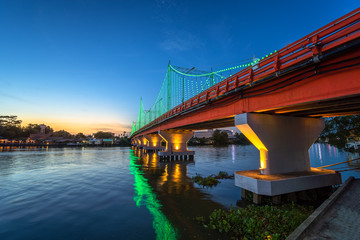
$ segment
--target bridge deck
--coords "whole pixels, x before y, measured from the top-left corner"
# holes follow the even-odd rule
[[[352,177],[346,182],[306,220],[286,239],[290,240],[301,239],[307,240],[324,239],[339,239],[343,240],[348,239],[357,239],[360,235],[360,179],[355,179]]]

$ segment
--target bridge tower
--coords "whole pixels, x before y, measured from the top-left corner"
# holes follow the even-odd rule
[[[171,79],[172,81],[171,76],[171,74],[170,61],[169,62],[167,72],[167,106],[166,111],[167,111],[171,110],[172,106],[171,108]]]

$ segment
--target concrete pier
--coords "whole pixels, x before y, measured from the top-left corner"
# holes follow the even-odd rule
[[[144,139],[146,139],[146,140],[145,144],[143,148],[147,151],[150,152],[162,151],[166,148],[162,146],[161,147],[161,143],[162,139],[160,135],[156,133],[152,133],[152,134],[143,135]]]
[[[341,184],[341,175],[333,170],[320,169],[316,168],[311,168],[311,171],[301,172],[297,172],[282,174],[270,174],[272,175],[261,174],[260,170],[256,170],[242,171],[235,172],[235,185],[257,194],[260,195],[271,196],[275,196],[312,189],[320,188],[335,185]]]
[[[160,160],[192,160],[194,156],[195,152],[193,151],[189,151],[187,148],[187,142],[192,138],[194,134],[193,131],[185,130],[166,130],[162,131],[162,130],[158,132],[159,134],[163,139],[166,143],[166,146],[165,151],[161,151],[157,154],[160,156]]]
[[[253,113],[246,113],[235,116],[235,126],[260,150],[260,168],[255,170],[247,171],[239,171],[235,173],[235,185],[259,195],[274,196],[312,189],[336,185],[341,183],[341,174],[334,171],[311,168],[308,150],[324,128],[324,123],[323,119],[313,118],[305,118],[284,116]]]

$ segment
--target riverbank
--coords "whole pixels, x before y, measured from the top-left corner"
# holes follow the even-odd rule
[[[130,145],[114,144],[100,144],[74,144],[69,145],[67,144],[43,144],[31,143],[29,144],[0,144],[0,152],[2,148],[3,149],[20,148],[20,149],[25,148],[23,149],[30,148],[80,148],[87,147],[91,148],[104,147],[108,148],[109,147],[130,147]]]

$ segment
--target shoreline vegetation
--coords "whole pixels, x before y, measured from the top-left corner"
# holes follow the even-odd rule
[[[256,205],[252,204],[245,207],[233,207],[227,210],[221,209],[216,209],[207,217],[203,217],[203,216],[195,218],[199,224],[209,231],[215,231],[220,233],[226,235],[228,239],[262,239],[275,240],[284,239],[300,225],[314,210],[313,206],[300,205],[300,204],[291,203],[275,206],[270,204],[268,205]]]
[[[220,183],[219,179],[234,179],[234,175],[231,175],[226,172],[222,171],[218,171],[220,172],[216,175],[212,174],[212,175],[206,177],[202,177],[202,176],[196,173],[196,176],[191,178],[195,181],[194,182],[203,187],[211,187],[209,188],[216,186]]]
[[[42,124],[33,124],[31,123],[26,126],[21,126],[22,121],[17,119],[17,116],[0,116],[0,146],[29,147],[90,147],[95,146],[99,147],[104,146],[120,146],[122,147],[131,146],[131,141],[125,132],[116,136],[114,133],[110,132],[99,131],[95,133],[86,135],[82,133],[72,134],[64,130],[55,131],[49,126]]]

